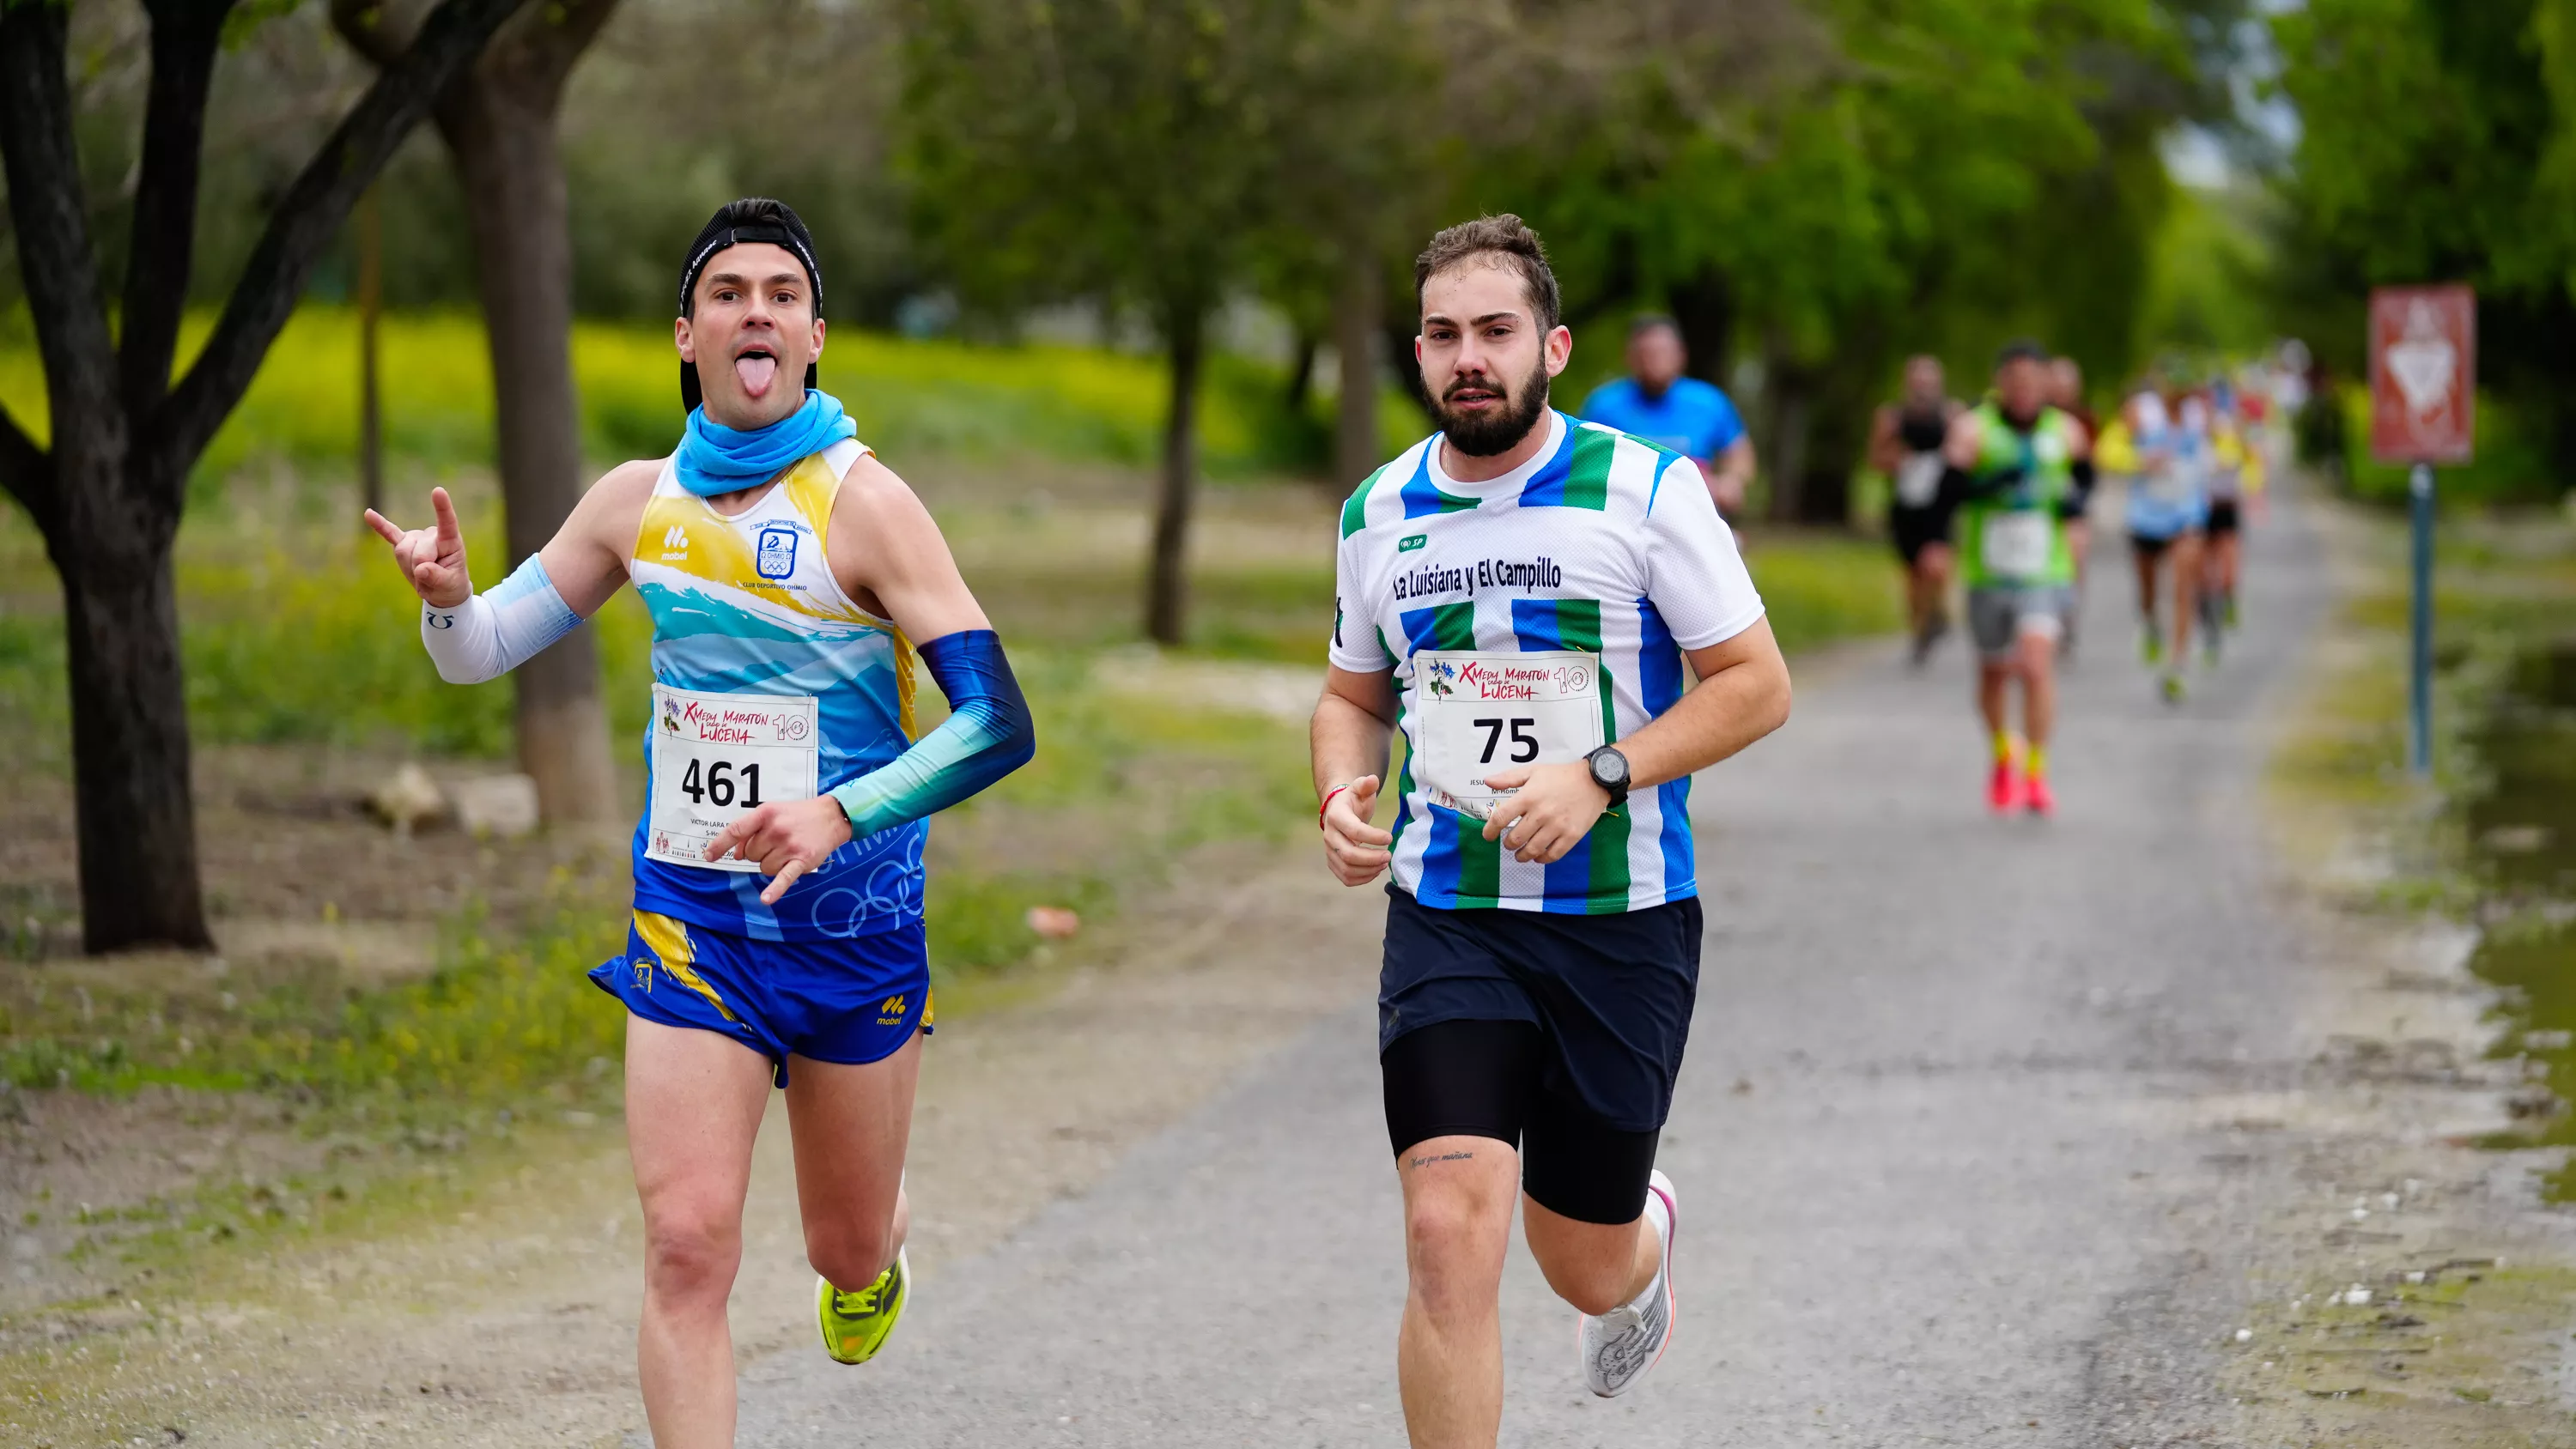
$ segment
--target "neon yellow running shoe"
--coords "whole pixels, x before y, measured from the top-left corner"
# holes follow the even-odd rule
[[[867,1362],[879,1349],[901,1317],[908,1298],[909,1274],[905,1255],[900,1249],[894,1264],[862,1290],[840,1292],[828,1280],[818,1276],[818,1317],[823,1344],[834,1361],[853,1365]]]

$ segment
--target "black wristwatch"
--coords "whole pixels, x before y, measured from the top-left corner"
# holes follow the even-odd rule
[[[1609,794],[1608,809],[1615,810],[1625,804],[1629,793],[1630,769],[1628,760],[1614,745],[1603,745],[1584,757],[1593,782]]]

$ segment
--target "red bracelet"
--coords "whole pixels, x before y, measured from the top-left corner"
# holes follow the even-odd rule
[[[1326,794],[1319,806],[1317,814],[1317,823],[1319,830],[1323,828],[1324,817],[1334,797],[1350,789],[1348,784],[1336,786]]]

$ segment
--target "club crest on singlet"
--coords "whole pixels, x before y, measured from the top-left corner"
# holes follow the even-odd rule
[[[782,524],[771,524],[761,529],[757,539],[756,572],[764,579],[785,580],[795,573],[797,535],[792,528]]]

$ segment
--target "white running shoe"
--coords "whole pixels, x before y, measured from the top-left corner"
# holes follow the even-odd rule
[[[1613,1398],[1635,1386],[1658,1363],[1673,1334],[1675,1307],[1670,1263],[1677,1219],[1675,1188],[1664,1172],[1651,1172],[1645,1216],[1659,1234],[1661,1249],[1659,1267],[1651,1284],[1632,1302],[1602,1316],[1581,1315],[1579,1322],[1579,1346],[1585,1380],[1593,1394]]]

